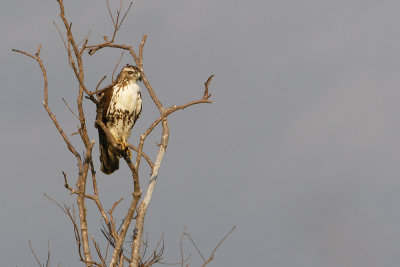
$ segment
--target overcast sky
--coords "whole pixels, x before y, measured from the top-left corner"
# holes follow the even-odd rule
[[[345,0],[287,0],[249,1],[137,0],[117,37],[118,41],[137,47],[144,33],[148,34],[144,57],[144,70],[164,105],[180,104],[202,97],[204,82],[211,73],[216,75],[210,87],[214,104],[195,106],[172,115],[169,121],[171,130],[170,140],[145,222],[150,245],[156,243],[163,232],[166,241],[165,262],[175,262],[180,260],[179,239],[184,226],[204,253],[208,254],[233,224],[238,227],[219,249],[211,266],[338,267],[400,266],[400,193],[400,122],[400,32],[399,1]],[[61,96],[76,110],[77,83],[68,65],[62,42],[52,21],[61,26],[57,2],[53,0],[4,0],[2,4],[0,20],[2,40],[0,44],[2,95],[0,99],[1,144],[0,229],[0,256],[3,266],[34,266],[34,259],[29,250],[28,241],[32,243],[39,257],[45,261],[49,240],[54,266],[79,266],[72,226],[65,215],[42,195],[46,193],[61,202],[71,205],[75,199],[63,186],[62,170],[66,172],[72,185],[77,173],[75,160],[42,107],[43,91],[41,72],[34,60],[11,52],[12,47],[34,53],[42,43],[42,58],[48,71],[50,105],[68,135],[76,131],[78,123],[62,102]],[[66,11],[76,38],[81,40],[90,30],[89,43],[101,42],[102,36],[111,34],[112,28],[104,0],[65,1]],[[113,176],[97,175],[106,210],[121,197],[126,197],[116,214],[120,219],[130,201],[131,178],[127,167],[123,163],[120,170]],[[110,76],[121,53],[116,50],[104,50],[92,57],[84,56],[87,86],[92,90],[103,75]],[[148,94],[144,91],[143,113],[133,131],[130,143],[137,143],[139,135],[157,116]],[[90,138],[97,141],[93,152],[99,169],[97,136],[94,126],[94,105],[85,101]],[[90,230],[99,242],[106,242],[101,235],[98,211],[89,203]],[[189,242],[184,241],[185,252],[192,253],[191,266],[200,266],[201,259]],[[155,156],[158,130],[149,140],[145,148],[149,155]],[[81,153],[84,148],[76,135],[70,138]],[[146,185],[149,169],[142,167],[142,185]],[[125,54],[122,64],[134,62]],[[110,0],[115,10],[120,1]]]

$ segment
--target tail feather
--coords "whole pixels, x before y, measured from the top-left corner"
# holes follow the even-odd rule
[[[98,129],[99,135],[100,158],[101,166],[101,171],[105,173],[106,174],[110,174],[119,169],[119,153],[111,146],[113,145],[108,144],[107,138],[104,132],[100,128]]]

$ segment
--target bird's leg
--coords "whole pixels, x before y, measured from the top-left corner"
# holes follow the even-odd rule
[[[117,142],[121,147],[122,151],[123,151],[127,154],[128,158],[131,158],[132,156],[128,146],[128,144],[125,138],[123,136],[122,141],[117,141]]]
[[[131,152],[127,146],[125,151],[126,153],[128,158],[130,159],[132,156]]]
[[[120,141],[114,134],[112,131],[111,134],[114,139],[115,143],[121,147],[121,150],[125,150],[126,146],[126,142],[124,140]]]
[[[117,141],[117,143],[121,146],[121,150],[125,150],[127,147],[126,139],[125,141],[123,137],[122,141]]]
[[[122,146],[124,151],[127,155],[128,158],[131,158],[132,156],[130,151],[129,148],[128,144],[124,136],[123,138],[123,142],[122,140],[123,145]]]
[[[123,136],[121,141],[120,139],[119,141],[118,137],[117,139],[113,133],[112,134],[112,135],[117,145],[118,145],[122,148],[120,150],[124,151],[128,157],[129,158],[133,157],[132,156],[128,146],[128,144],[125,138]]]

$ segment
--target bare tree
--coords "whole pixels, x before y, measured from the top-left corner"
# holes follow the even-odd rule
[[[13,49],[13,51],[23,54],[35,60],[39,65],[42,72],[44,84],[44,96],[43,105],[52,121],[62,137],[68,149],[75,157],[78,167],[74,186],[69,183],[67,175],[63,172],[65,188],[76,196],[77,214],[75,208],[60,204],[49,197],[48,198],[56,203],[70,219],[74,228],[74,234],[80,260],[87,266],[123,266],[125,262],[131,266],[150,266],[162,259],[163,241],[160,241],[149,257],[145,259],[143,251],[147,246],[143,241],[143,231],[145,215],[152,196],[162,161],[168,145],[169,135],[168,115],[196,104],[211,103],[209,88],[213,75],[208,78],[204,84],[204,90],[201,98],[184,104],[165,107],[157,96],[147,77],[143,64],[143,53],[147,35],[143,35],[137,54],[131,45],[116,43],[116,36],[132,6],[132,2],[124,12],[121,0],[119,9],[114,15],[107,0],[107,8],[114,27],[111,37],[104,37],[104,42],[95,44],[89,44],[88,35],[81,43],[77,43],[72,31],[72,24],[67,18],[64,8],[63,0],[57,0],[60,11],[60,17],[63,27],[56,26],[62,40],[67,53],[69,65],[73,71],[78,82],[77,95],[77,108],[78,112],[75,116],[79,121],[79,128],[78,132],[85,148],[83,153],[78,153],[76,147],[70,140],[49,106],[47,71],[40,56],[41,44],[34,55],[24,51]],[[95,143],[88,135],[86,119],[83,107],[83,103],[86,98],[98,107],[99,103],[98,93],[105,89],[98,89],[105,78],[100,80],[96,88],[91,90],[86,86],[83,58],[85,52],[92,56],[99,50],[112,48],[127,51],[141,72],[143,82],[159,114],[149,125],[147,129],[140,136],[139,142],[136,146],[129,144],[129,148],[136,152],[136,156],[132,161],[128,153],[121,152],[121,156],[130,168],[132,179],[132,198],[121,225],[117,225],[113,212],[122,199],[116,201],[108,211],[104,208],[98,188],[96,177],[96,170],[92,154]],[[87,218],[87,201],[93,201],[99,211],[104,227],[102,231],[106,237],[112,252],[102,251],[96,240],[89,233]],[[162,127],[158,151],[154,161],[142,150],[149,134],[158,126]],[[139,171],[143,158],[152,170],[147,187],[144,189],[139,182]],[[120,145],[116,143],[109,130],[97,114],[95,124],[103,130],[112,146],[119,151],[122,151]],[[128,230],[134,224],[134,234],[129,253],[121,247],[128,238]],[[204,266],[213,259],[214,251],[208,260],[204,258]],[[182,267],[185,261],[182,254]],[[99,114],[101,109],[97,108]]]

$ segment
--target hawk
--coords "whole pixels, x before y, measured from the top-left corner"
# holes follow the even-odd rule
[[[142,102],[140,88],[136,82],[141,80],[141,72],[138,67],[127,64],[118,75],[115,83],[107,88],[99,94],[99,104],[97,108],[102,110],[96,114],[101,114],[101,120],[113,136],[115,140],[128,155],[130,158],[130,152],[128,148],[127,139],[129,138],[132,129],[141,113],[142,107]],[[97,126],[99,135],[101,171],[109,175],[119,168],[119,159],[121,151],[114,148],[104,132],[101,128]]]

